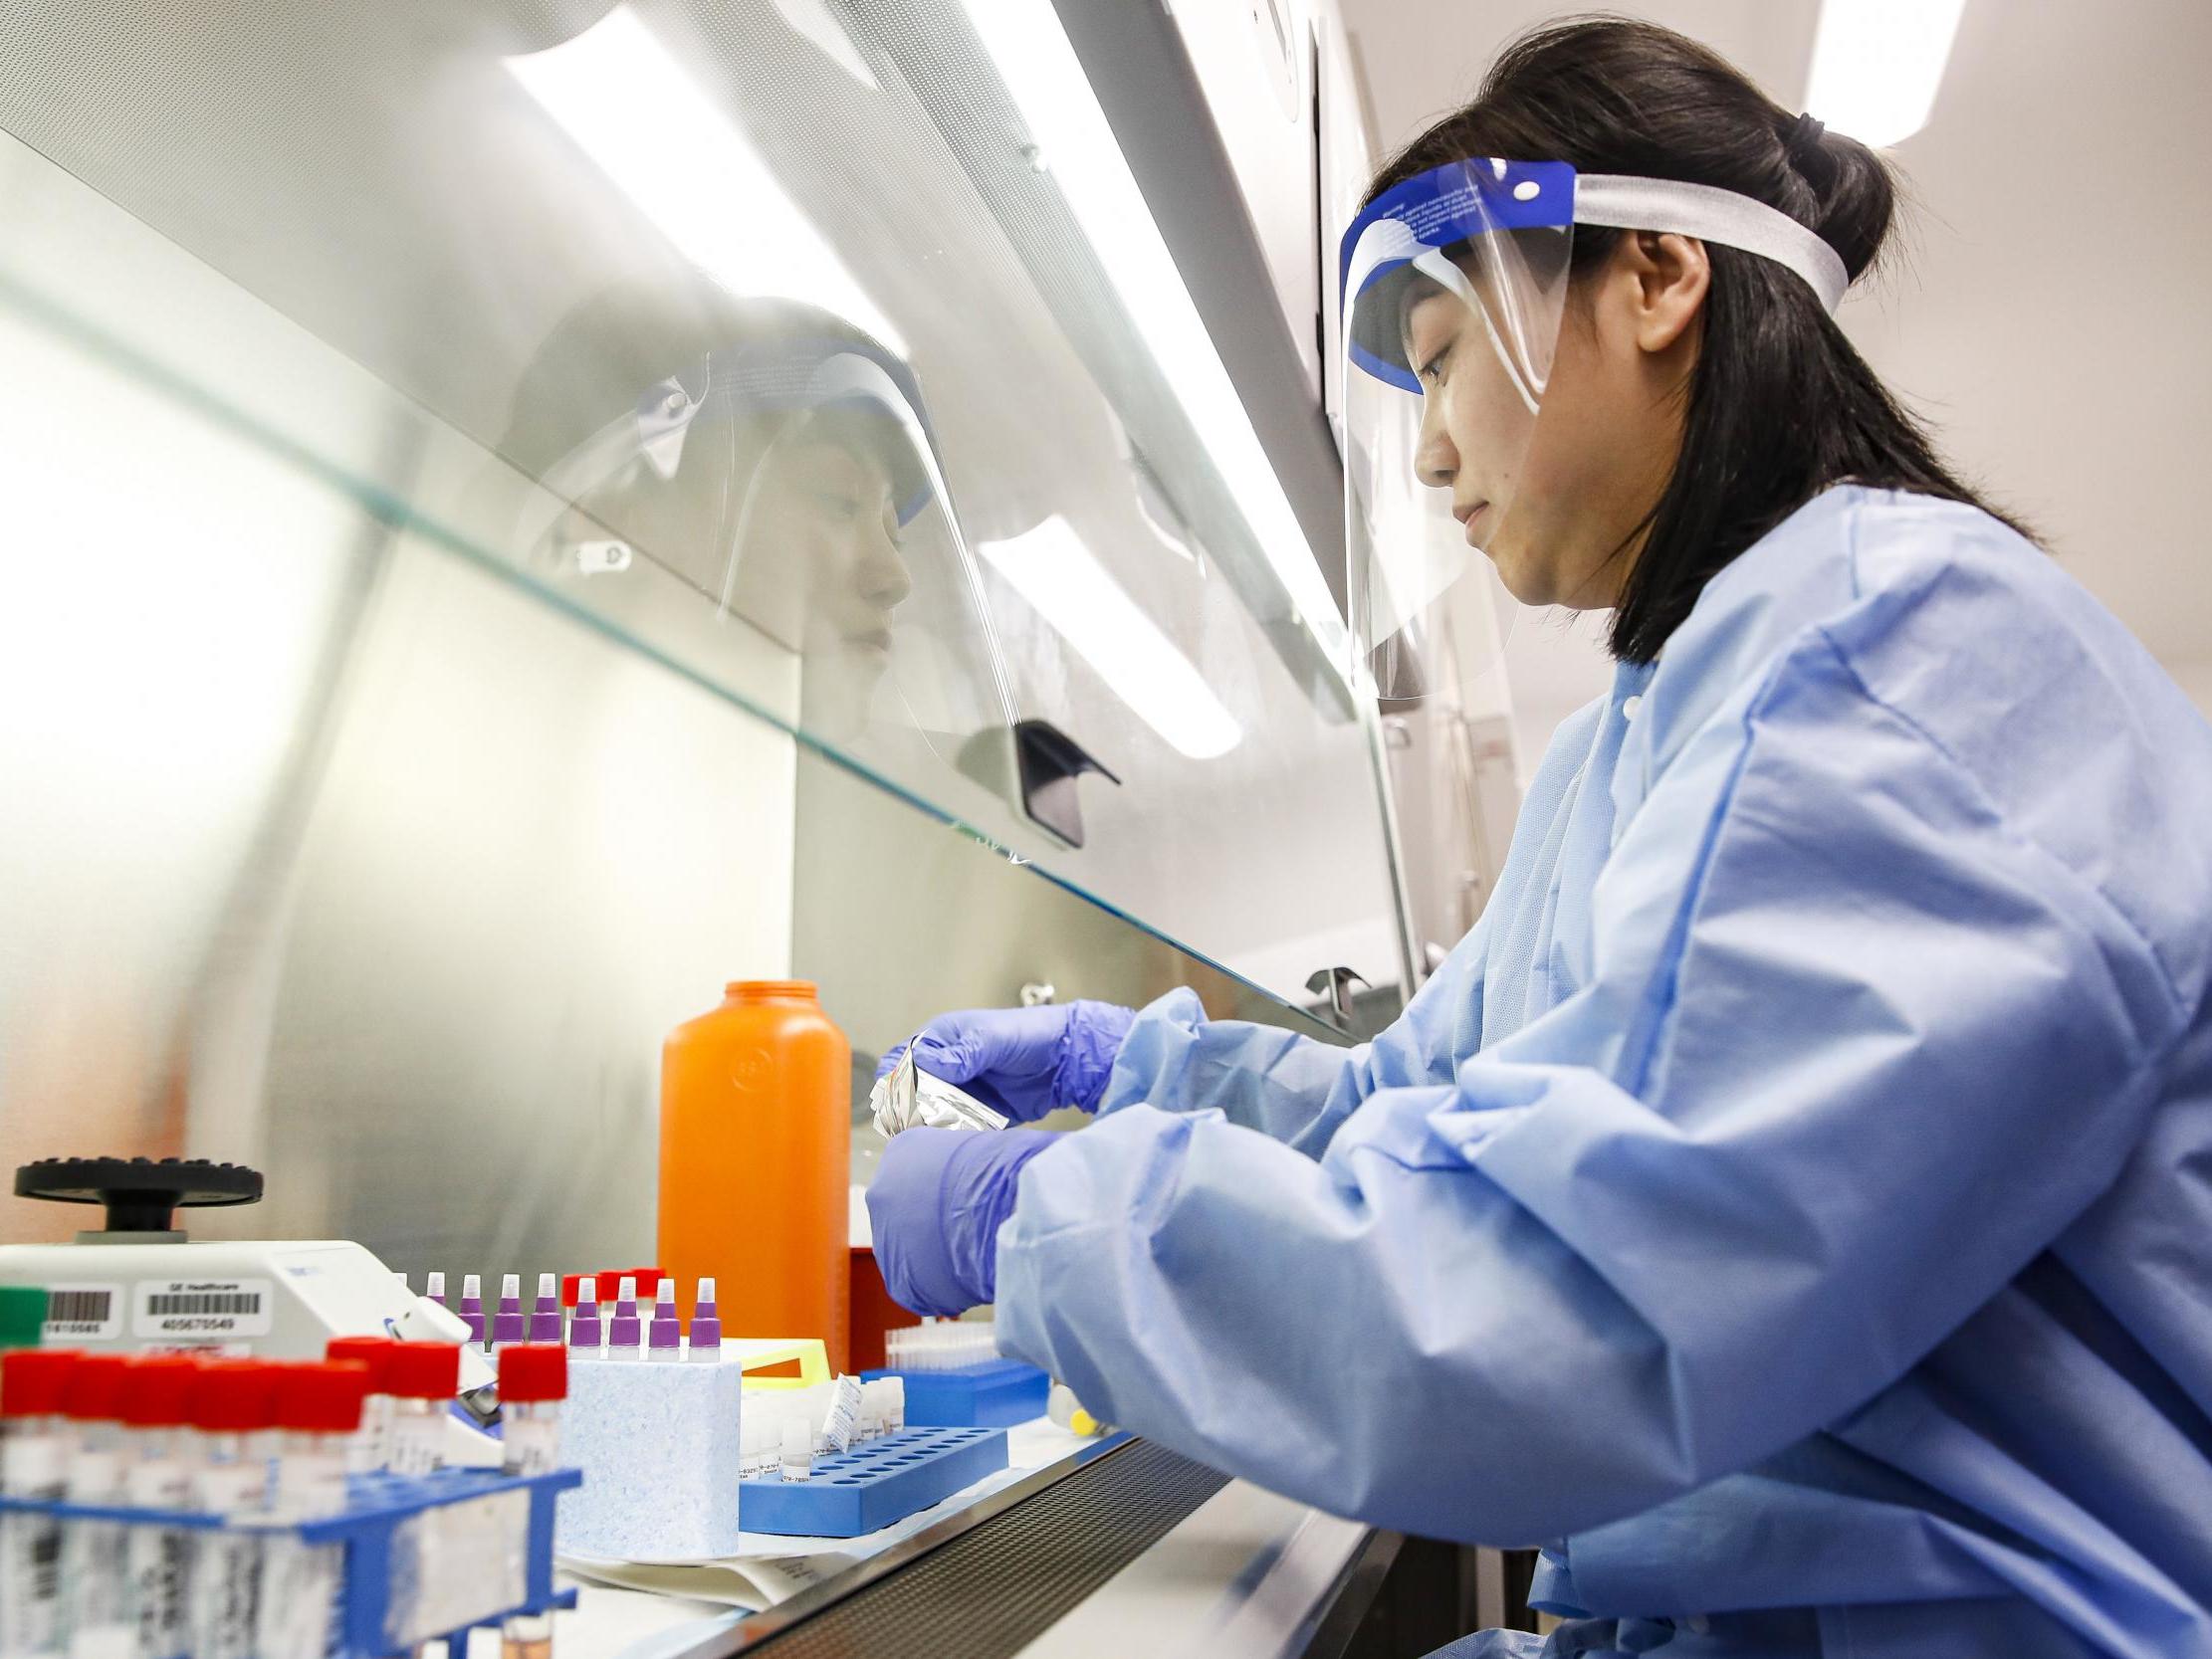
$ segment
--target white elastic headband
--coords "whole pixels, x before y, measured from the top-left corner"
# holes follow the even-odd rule
[[[1850,276],[1838,253],[1814,231],[1769,205],[1731,191],[1695,183],[1621,175],[1576,175],[1574,222],[1603,227],[1679,234],[1739,249],[1780,264],[1801,277],[1811,287],[1827,311],[1834,313],[1849,286]]]

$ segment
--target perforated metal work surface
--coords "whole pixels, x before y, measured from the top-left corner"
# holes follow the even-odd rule
[[[794,1627],[745,1651],[748,1659],[848,1659],[857,1654],[959,1654],[964,1659],[1004,1659],[1020,1650],[1227,1484],[1224,1475],[1141,1440],[1033,1496],[1011,1510]]]

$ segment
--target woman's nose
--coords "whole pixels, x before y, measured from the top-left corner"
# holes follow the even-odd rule
[[[862,566],[858,574],[861,592],[870,603],[886,611],[893,609],[911,595],[914,586],[911,574],[899,547],[888,528],[878,525],[868,533]]]
[[[1459,462],[1455,447],[1444,429],[1440,408],[1441,398],[1433,394],[1424,400],[1422,425],[1415,453],[1414,468],[1417,478],[1422,484],[1434,488],[1448,488],[1453,482]]]

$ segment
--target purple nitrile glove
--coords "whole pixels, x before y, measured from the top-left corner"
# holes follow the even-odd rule
[[[1063,1139],[1053,1132],[1010,1129],[998,1132],[914,1128],[890,1139],[867,1194],[875,1257],[890,1296],[902,1306],[924,1315],[954,1315],[995,1300],[996,1234],[1015,1206],[1019,1169]]]
[[[945,1014],[931,1021],[911,1044],[919,1068],[958,1086],[1015,1122],[1032,1122],[1063,1105],[1095,1112],[1122,1042],[1136,1017],[1132,1010],[1103,1002],[1082,1000],[1028,1008],[971,1010]],[[877,1073],[880,1080],[903,1059],[907,1044],[884,1055]]]

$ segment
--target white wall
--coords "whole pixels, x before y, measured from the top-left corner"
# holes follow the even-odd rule
[[[2199,450],[2212,425],[2212,333],[2200,298],[2212,246],[2212,105],[2200,92],[2212,59],[2212,7],[2129,0],[2092,6],[1971,1],[1930,125],[1895,150],[1915,202],[1891,267],[1847,302],[1842,320],[1871,361],[1936,425],[1948,455],[1997,499],[2030,519],[2056,557],[2128,624],[2204,709],[2212,710],[2212,577],[2201,522]],[[1495,49],[1531,23],[1585,8],[1498,0],[1344,0],[1386,151],[1472,94]],[[1687,31],[1731,57],[1786,106],[1802,101],[1817,6],[1813,0],[1666,0],[1618,8]],[[1524,769],[1532,760],[1529,739],[1604,686],[1608,670],[1593,617],[1568,632],[1525,616],[1506,649]]]

